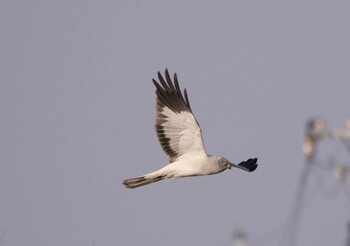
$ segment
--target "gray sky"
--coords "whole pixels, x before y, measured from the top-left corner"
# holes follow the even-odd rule
[[[286,226],[305,161],[301,148],[306,120],[315,116],[323,116],[330,127],[340,127],[349,115],[350,96],[350,1],[344,1],[199,1],[19,1],[5,0],[0,2],[0,164],[0,234],[4,234],[1,245],[82,245],[233,245],[232,233],[237,230],[246,231],[250,245],[281,245],[288,230]],[[166,165],[168,159],[159,146],[154,129],[155,93],[151,79],[167,67],[171,73],[177,72],[182,89],[187,87],[192,108],[201,125],[207,150],[210,154],[221,155],[235,162],[258,156],[260,165],[254,174],[233,170],[213,176],[162,182],[134,190],[127,190],[122,185],[123,179],[145,174]],[[316,180],[321,180],[327,193],[337,182],[332,173],[314,170],[311,176],[299,229],[298,245],[344,245],[347,237],[346,226],[350,219],[349,200],[337,187],[330,197],[323,194]],[[329,147],[334,158],[349,161],[349,156],[335,143]]]

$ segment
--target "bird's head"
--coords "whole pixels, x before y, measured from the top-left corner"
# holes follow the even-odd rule
[[[232,167],[232,165],[226,158],[222,157],[219,159],[219,165],[223,170],[227,169],[231,169]]]

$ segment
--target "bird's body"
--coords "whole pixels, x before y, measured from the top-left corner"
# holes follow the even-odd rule
[[[184,90],[184,98],[179,87],[176,74],[174,76],[174,85],[166,69],[165,74],[166,82],[158,71],[158,77],[161,84],[160,86],[157,81],[153,80],[156,87],[157,100],[156,109],[157,113],[156,118],[156,130],[159,141],[163,149],[169,157],[169,164],[158,170],[139,177],[124,180],[123,184],[128,188],[134,188],[159,181],[165,179],[175,179],[184,177],[210,175],[215,174],[234,167],[242,169],[250,172],[255,170],[257,166],[257,158],[249,159],[238,164],[231,163],[226,159],[222,157],[207,155],[202,138],[201,129],[191,110],[186,90]]]
[[[135,188],[147,184],[156,182],[165,179],[174,179],[186,177],[210,175],[219,173],[225,170],[226,167],[223,168],[217,165],[216,164],[220,157],[214,156],[207,156],[204,158],[186,158],[182,160],[180,159],[173,162],[156,171],[150,173],[143,176],[126,180],[124,181],[124,185],[131,186],[127,188]]]

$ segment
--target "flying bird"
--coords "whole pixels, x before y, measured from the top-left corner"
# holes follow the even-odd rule
[[[193,176],[200,176],[216,174],[224,171],[232,167],[241,169],[248,172],[254,171],[257,167],[257,158],[251,158],[238,164],[231,163],[226,158],[207,154],[205,149],[199,124],[192,111],[189,101],[186,88],[183,95],[178,82],[176,72],[172,80],[167,69],[165,71],[165,80],[160,72],[158,72],[159,83],[153,78],[153,82],[156,88],[156,122],[155,127],[159,142],[164,151],[169,157],[169,164],[158,170],[139,177],[127,179],[123,182],[126,188],[135,188],[156,182],[166,179],[174,179]]]

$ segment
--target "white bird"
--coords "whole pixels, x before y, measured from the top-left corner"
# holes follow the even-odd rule
[[[159,83],[153,79],[153,82],[156,87],[156,93],[157,97],[156,104],[156,122],[155,127],[160,144],[165,152],[169,157],[169,164],[158,170],[139,177],[127,179],[123,182],[126,188],[135,188],[166,179],[174,179],[193,176],[199,176],[216,174],[232,167],[238,168],[250,172],[254,171],[257,167],[257,158],[249,159],[238,164],[231,163],[225,158],[216,156],[208,155],[205,149],[199,124],[192,112],[189,102],[186,89],[184,91],[184,98],[181,92],[176,73],[174,74],[173,83],[167,69],[165,71],[165,81],[160,72],[158,72]]]

